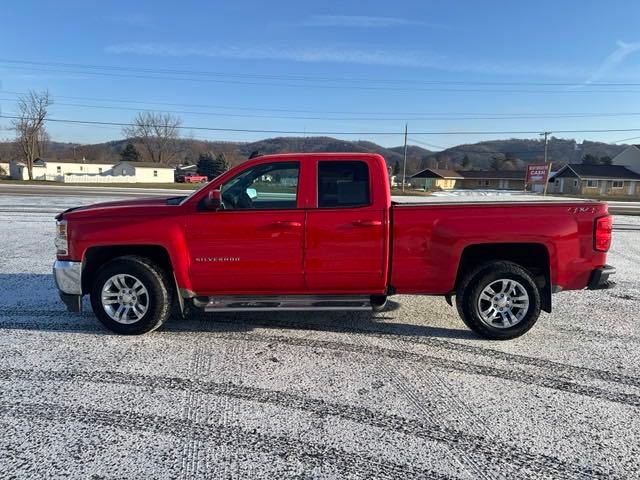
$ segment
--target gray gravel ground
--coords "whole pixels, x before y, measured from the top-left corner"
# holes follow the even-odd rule
[[[507,342],[483,341],[468,332],[452,310],[441,298],[397,297],[391,310],[375,316],[349,313],[296,313],[222,314],[169,322],[162,330],[142,337],[115,336],[103,329],[90,313],[66,314],[56,295],[50,272],[53,255],[53,211],[94,200],[87,197],[0,197],[2,261],[0,277],[0,473],[8,478],[433,478],[437,479],[540,478],[640,478],[640,330],[638,323],[640,300],[640,223],[636,218],[616,217],[616,224],[639,227],[616,232],[610,262],[618,268],[618,287],[612,291],[563,293],[555,296],[554,314],[544,314],[534,329],[522,338]]]

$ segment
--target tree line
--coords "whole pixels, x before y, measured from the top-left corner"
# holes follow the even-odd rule
[[[121,161],[136,162],[143,161],[174,166],[179,163],[183,147],[180,136],[181,118],[168,113],[145,111],[137,114],[129,125],[123,126],[122,133],[129,140],[120,153]],[[31,91],[17,99],[16,117],[12,122],[12,128],[15,132],[16,155],[26,164],[29,181],[33,179],[34,162],[39,158],[45,158],[50,138],[46,128],[46,122],[53,99],[48,89],[40,92]],[[197,160],[198,172],[211,178],[228,169],[229,165],[223,153],[215,155],[211,152],[200,153]]]

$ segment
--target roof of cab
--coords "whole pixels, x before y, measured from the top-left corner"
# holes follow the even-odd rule
[[[298,153],[278,153],[261,155],[253,158],[250,160],[259,159],[329,159],[337,161],[343,160],[348,161],[348,160],[373,158],[385,160],[381,155],[376,153],[358,152],[300,152]]]

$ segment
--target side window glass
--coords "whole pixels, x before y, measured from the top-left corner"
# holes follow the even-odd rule
[[[261,164],[244,171],[226,183],[221,186],[222,201],[226,210],[254,209],[295,209],[297,205],[297,195],[299,172],[299,162],[276,162],[268,164]]]
[[[361,161],[320,161],[318,168],[318,208],[353,207],[370,205],[369,170],[367,164]]]

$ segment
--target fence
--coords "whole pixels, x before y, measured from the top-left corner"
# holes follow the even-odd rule
[[[134,176],[129,175],[125,176],[118,176],[95,174],[71,174],[59,175],[43,174],[34,176],[34,180],[40,180],[67,183],[138,183],[139,180]]]

